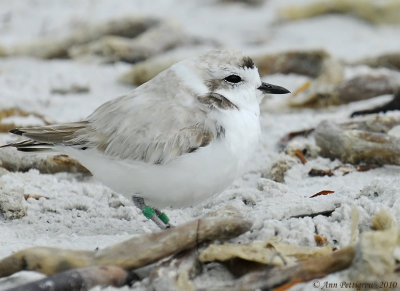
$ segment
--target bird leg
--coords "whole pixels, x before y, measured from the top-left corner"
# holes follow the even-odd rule
[[[166,214],[155,208],[146,205],[143,198],[137,196],[133,196],[132,199],[136,207],[138,207],[142,212],[145,217],[152,220],[153,222],[163,230],[172,227],[169,223],[169,219]]]

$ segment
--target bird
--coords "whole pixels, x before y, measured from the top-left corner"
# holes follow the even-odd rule
[[[191,206],[224,190],[246,169],[246,165],[256,149],[261,134],[259,100],[265,94],[282,94],[291,93],[286,88],[262,82],[257,68],[251,58],[236,50],[212,50],[176,63],[150,80],[126,94],[104,103],[85,119],[80,121],[60,124],[12,129],[11,133],[25,137],[23,141],[5,145],[27,152],[52,149],[75,158],[92,173],[95,178],[116,192],[132,198],[134,203],[142,210],[144,214],[162,228],[170,226],[168,217],[157,208],[170,207],[177,208]]]

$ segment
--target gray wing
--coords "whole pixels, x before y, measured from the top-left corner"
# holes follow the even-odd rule
[[[111,157],[134,160],[157,164],[166,163],[171,160],[186,153],[189,153],[206,146],[222,132],[214,121],[207,118],[205,110],[195,110],[193,104],[183,105],[167,99],[160,99],[156,102],[145,98],[132,98],[132,96],[124,96],[108,102],[99,107],[86,121],[52,126],[16,129],[11,132],[30,138],[30,140],[11,145],[21,150],[25,150],[46,145],[59,145],[72,146],[84,150],[94,148]]]
[[[88,124],[87,120],[81,122],[69,123],[57,125],[51,125],[38,127],[22,128],[17,128],[9,131],[11,133],[29,138],[21,142],[14,143],[5,145],[0,147],[8,147],[10,146],[15,147],[19,150],[24,151],[35,151],[46,150],[55,145],[61,144],[69,146],[79,146],[79,144],[74,141],[79,135],[79,133],[85,131]]]
[[[88,119],[91,129],[83,136],[83,140],[89,140],[91,147],[95,146],[99,150],[110,156],[159,164],[165,163],[183,154],[192,152],[211,143],[211,141],[219,135],[217,123],[208,118],[205,110],[201,110],[193,104],[189,103],[185,105],[169,98],[152,99],[143,97],[135,98],[131,96],[124,96],[104,104],[95,111]]]

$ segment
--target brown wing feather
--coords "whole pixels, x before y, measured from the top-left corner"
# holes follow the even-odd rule
[[[16,134],[25,137],[29,138],[29,140],[5,145],[1,147],[9,147],[7,146],[15,147],[19,150],[24,151],[37,151],[46,150],[55,145],[60,144],[73,146],[83,144],[86,142],[81,140],[77,143],[77,138],[81,133],[83,131],[87,130],[88,121],[83,121],[81,122],[69,123],[65,124],[44,126],[40,127],[23,128],[19,128],[11,130],[10,129],[10,133]]]

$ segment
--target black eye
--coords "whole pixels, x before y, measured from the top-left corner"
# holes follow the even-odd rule
[[[231,83],[238,83],[242,81],[241,77],[236,75],[229,75],[231,76],[227,76],[224,80]]]

